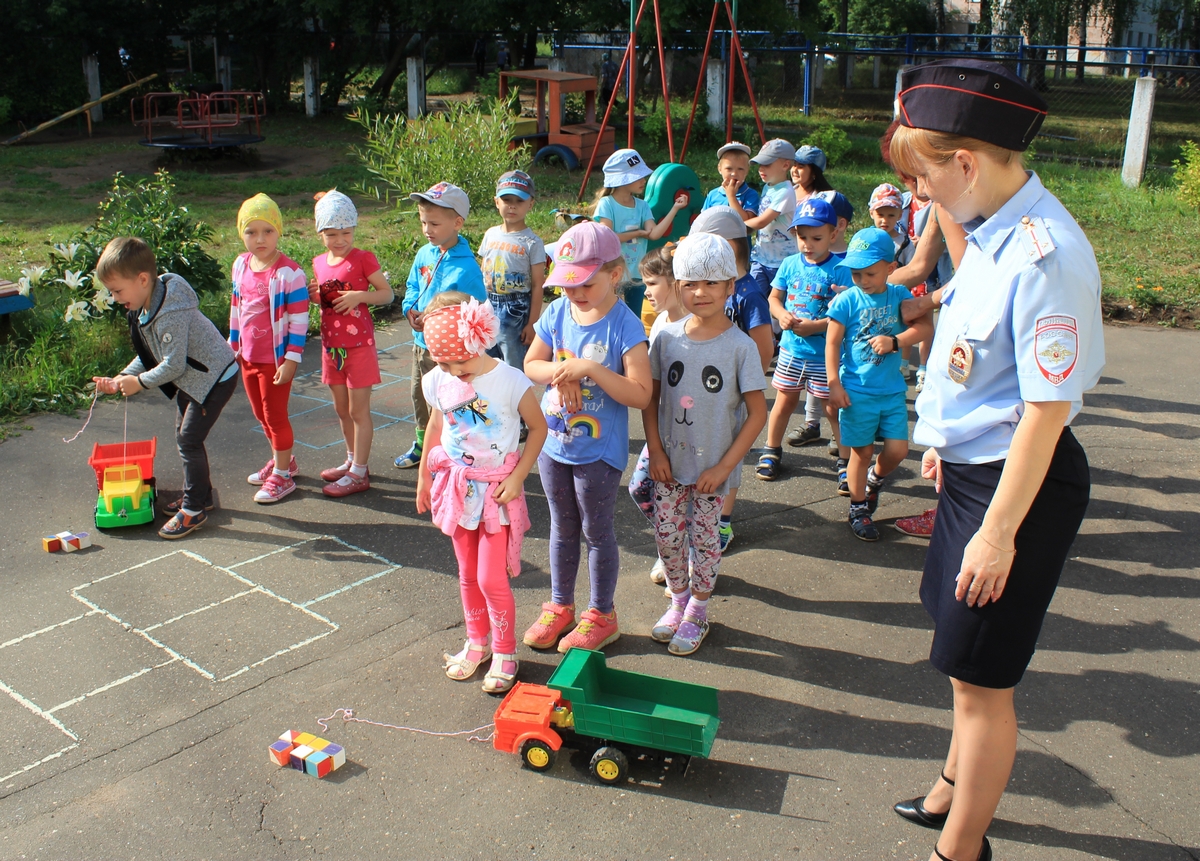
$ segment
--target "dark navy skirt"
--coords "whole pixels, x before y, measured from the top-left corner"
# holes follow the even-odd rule
[[[1001,599],[973,609],[955,598],[956,580],[966,545],[979,528],[998,484],[1005,461],[982,464],[943,463],[943,482],[920,591],[922,603],[936,622],[930,660],[936,668],[953,678],[977,686],[1000,689],[1016,686],[1033,656],[1038,636],[1069,551],[1083,519],[1089,501],[1090,477],[1086,454],[1069,428],[1063,430],[1045,479],[1017,533],[1014,562]]]

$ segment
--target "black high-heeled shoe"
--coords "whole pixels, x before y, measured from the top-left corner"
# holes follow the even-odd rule
[[[893,808],[896,813],[907,820],[923,827],[939,830],[943,827],[948,816],[949,810],[943,813],[937,814],[927,811],[923,804],[925,796],[897,803]],[[940,774],[941,779],[951,787],[955,786],[954,781],[947,778],[942,770]]]
[[[989,841],[985,836],[983,840],[981,851],[978,857],[977,861],[992,861],[993,856]],[[954,861],[941,852],[935,844],[934,852],[941,861]]]

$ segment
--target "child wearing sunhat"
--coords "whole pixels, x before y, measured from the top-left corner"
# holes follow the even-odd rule
[[[309,284],[309,298],[321,307],[322,382],[329,386],[347,449],[346,459],[341,465],[323,470],[320,477],[327,483],[322,492],[327,496],[339,498],[370,489],[370,482],[367,465],[373,438],[373,423],[370,407],[372,388],[381,381],[373,322],[368,306],[388,304],[395,298],[375,254],[354,246],[354,235],[358,220],[357,210],[349,197],[335,189],[319,195],[315,208],[315,226],[327,251],[313,259],[313,277]]]
[[[842,281],[852,280],[855,286],[837,295],[829,305],[825,356],[830,405],[839,408],[840,440],[851,449],[847,476],[850,494],[849,525],[858,539],[876,541],[880,535],[872,520],[884,480],[907,456],[909,431],[905,381],[900,371],[901,351],[932,335],[932,326],[927,316],[905,325],[900,314],[901,302],[912,297],[908,288],[888,283],[888,276],[896,269],[894,243],[886,231],[872,227],[857,232],[849,244],[847,256],[838,268]],[[876,436],[882,436],[884,448],[871,466]]]
[[[282,216],[276,202],[261,192],[243,203],[237,215],[237,227],[247,251],[237,257],[233,263],[229,342],[240,362],[244,386],[254,414],[271,445],[272,456],[262,468],[248,476],[247,482],[259,487],[253,500],[263,505],[278,502],[296,490],[297,463],[292,454],[294,436],[287,409],[292,380],[300,361],[308,327],[309,294],[305,272],[277,248],[282,231]]]
[[[481,268],[467,240],[459,233],[471,209],[467,193],[452,183],[438,182],[424,192],[415,192],[409,195],[417,204],[422,233],[429,242],[417,252],[407,277],[402,309],[412,327],[414,338],[410,393],[414,406],[416,427],[415,440],[409,450],[395,459],[394,466],[403,469],[416,468],[420,463],[430,412],[421,387],[421,380],[436,364],[430,355],[423,333],[422,316],[436,294],[449,290],[460,291],[482,302],[487,299]]]

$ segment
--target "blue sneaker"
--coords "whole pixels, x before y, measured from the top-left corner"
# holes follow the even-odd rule
[[[422,447],[414,442],[409,451],[395,459],[394,464],[396,468],[403,469],[410,469],[419,466],[422,455]]]
[[[734,538],[734,533],[731,522],[720,522],[718,527],[719,539],[719,548],[721,553],[724,553]]]

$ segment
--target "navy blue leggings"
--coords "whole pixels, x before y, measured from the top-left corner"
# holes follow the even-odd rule
[[[551,513],[550,554],[552,601],[557,604],[570,605],[575,603],[575,589],[581,554],[581,536],[587,543],[591,593],[589,606],[607,614],[612,611],[619,566],[619,556],[614,519],[616,501],[621,482],[621,471],[602,461],[579,465],[562,464],[543,452],[538,459],[539,472]]]

